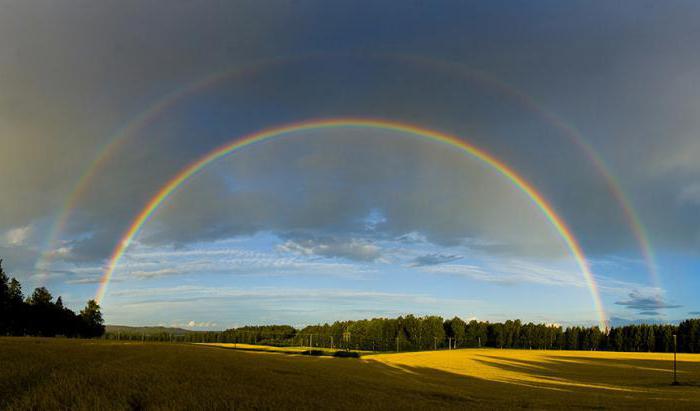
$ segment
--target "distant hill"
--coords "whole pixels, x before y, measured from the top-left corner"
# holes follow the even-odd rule
[[[198,331],[194,331],[180,328],[157,326],[150,326],[140,327],[117,325],[106,325],[106,333],[127,333],[151,335],[166,333],[176,335],[183,335],[191,333],[195,333]]]

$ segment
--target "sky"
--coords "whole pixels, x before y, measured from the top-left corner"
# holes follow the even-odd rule
[[[214,150],[263,130],[322,119],[363,119],[399,123],[447,134],[492,156],[532,186],[570,230],[584,254],[609,323],[670,322],[700,315],[700,134],[700,3],[679,1],[559,2],[397,2],[247,1],[98,2],[94,1],[0,1],[0,254],[6,271],[21,280],[26,294],[43,285],[76,311],[94,297],[116,247],[149,201],[183,169]],[[118,261],[101,303],[107,324],[179,326],[196,329],[221,329],[248,324],[307,324],[413,313],[496,321],[511,319],[567,325],[599,323],[592,290],[566,239],[534,200],[495,167],[451,145],[403,130],[341,126],[291,131],[235,151],[212,162],[177,187],[150,215]]]

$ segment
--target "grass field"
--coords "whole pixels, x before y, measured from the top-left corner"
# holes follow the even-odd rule
[[[577,408],[700,409],[700,357],[680,354],[679,378],[685,385],[671,386],[670,356],[666,354],[506,350],[482,349],[370,355],[358,360],[248,351],[198,345],[27,338],[0,338],[0,409],[251,409],[306,409],[311,408],[382,409],[546,408],[550,409]]]
[[[259,345],[236,343],[195,343],[198,345],[215,347],[247,351],[272,352],[287,354],[301,354],[310,351],[322,352],[324,354],[322,355],[333,356],[336,352],[344,350],[319,347],[280,347],[263,345]],[[353,350],[355,352],[362,354],[369,354],[369,351]]]

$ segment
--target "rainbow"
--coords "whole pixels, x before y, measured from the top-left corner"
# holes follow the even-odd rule
[[[362,57],[400,62],[417,65],[471,79],[494,89],[520,103],[562,132],[573,144],[579,147],[605,181],[609,191],[617,202],[627,223],[636,239],[652,281],[656,287],[661,287],[654,254],[649,236],[638,214],[606,163],[590,144],[585,141],[581,133],[550,111],[544,108],[531,97],[487,73],[473,69],[462,64],[401,54],[362,55]],[[94,178],[108,163],[110,158],[136,133],[186,97],[217,84],[223,80],[248,75],[253,75],[266,68],[314,58],[328,57],[324,55],[308,55],[290,58],[286,57],[258,61],[244,66],[216,72],[178,88],[160,98],[117,130],[77,182],[76,187],[67,198],[51,229],[43,252],[35,264],[35,270],[44,271],[50,264],[54,248],[66,226],[70,215],[93,182]]]
[[[112,253],[100,282],[95,298],[99,303],[103,300],[109,283],[120,260],[139,231],[164,201],[186,181],[213,162],[233,152],[250,145],[280,137],[286,134],[295,132],[333,128],[371,128],[401,132],[452,146],[492,167],[509,180],[519,189],[532,200],[554,227],[572,253],[582,273],[587,286],[590,291],[601,328],[607,329],[607,320],[596,283],[582,249],[579,243],[563,220],[541,194],[528,182],[505,164],[493,156],[454,136],[408,124],[383,120],[356,118],[339,118],[305,121],[263,130],[233,141],[212,151],[186,167],[165,184],[150,200],[133,221],[123,235]]]
[[[447,73],[451,73],[461,77],[465,76],[490,86],[513,99],[529,109],[562,133],[567,139],[580,149],[604,180],[608,190],[618,204],[627,225],[631,230],[639,247],[652,282],[657,288],[661,288],[661,284],[655,256],[649,235],[638,213],[625,193],[620,183],[602,157],[574,126],[570,125],[553,112],[547,109],[532,97],[485,72],[473,69],[463,64],[430,59],[409,55],[393,54],[393,58],[412,64],[417,64]]]
[[[90,165],[78,180],[73,190],[64,203],[49,232],[44,250],[35,264],[35,270],[44,271],[49,266],[49,262],[54,253],[54,248],[61,234],[65,229],[69,218],[80,200],[84,196],[94,179],[107,164],[114,154],[129,141],[129,137],[134,135],[145,126],[156,120],[159,116],[175,106],[186,97],[194,94],[198,91],[212,86],[225,79],[253,75],[259,71],[279,65],[302,59],[304,57],[281,57],[272,59],[264,60],[241,67],[236,67],[211,74],[200,79],[177,88],[158,99],[122,126],[108,139],[108,143],[100,150]]]

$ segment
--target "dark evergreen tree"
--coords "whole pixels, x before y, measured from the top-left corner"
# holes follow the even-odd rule
[[[10,293],[9,286],[10,288],[9,280],[2,267],[2,261],[0,258],[0,335],[5,335],[9,334],[11,330],[10,317]]]
[[[8,296],[8,304],[6,320],[9,324],[9,334],[17,336],[18,335],[24,335],[27,322],[27,310],[23,301],[24,297],[22,291],[21,285],[18,280],[12,278],[9,285]]]
[[[80,313],[80,317],[82,321],[82,328],[80,333],[83,337],[90,338],[98,337],[103,335],[105,331],[104,323],[100,309],[100,307],[95,300],[89,300],[85,308]]]

